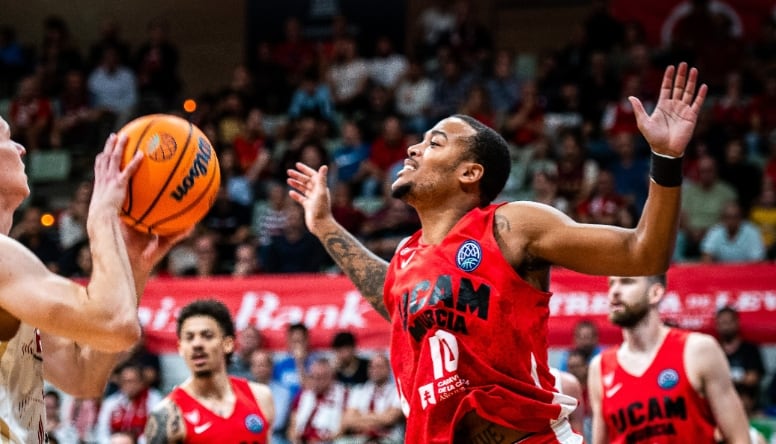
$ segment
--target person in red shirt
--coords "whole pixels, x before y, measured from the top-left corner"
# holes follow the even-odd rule
[[[593,415],[593,444],[647,442],[654,444],[683,443],[716,443],[714,430],[718,427],[726,443],[749,444],[748,422],[740,400],[734,388],[725,355],[716,340],[708,335],[668,327],[661,321],[658,306],[666,291],[666,275],[630,277],[609,277],[609,320],[623,328],[624,341],[621,345],[604,351],[591,362],[588,377],[588,386]]]
[[[178,348],[191,373],[191,377],[178,386],[154,408],[147,421],[144,434],[148,444],[176,442],[185,443],[242,442],[265,444],[269,442],[269,435],[274,417],[274,407],[271,393],[268,386],[227,375],[227,365],[235,345],[235,329],[229,310],[223,303],[213,300],[197,300],[181,309],[177,322]]]
[[[581,444],[583,438],[572,431],[567,419],[577,400],[557,392],[547,363],[550,265],[556,265],[589,274],[655,274],[664,272],[669,263],[678,227],[682,156],[694,130],[708,87],[698,84],[698,72],[684,63],[666,68],[656,109],[649,115],[638,98],[631,98],[640,130],[651,146],[653,168],[649,196],[638,225],[632,229],[578,223],[551,207],[528,201],[492,204],[509,177],[510,160],[508,144],[497,132],[467,115],[453,115],[438,122],[418,143],[409,147],[403,165],[391,187],[392,195],[416,208],[422,228],[400,245],[389,263],[378,257],[338,224],[331,214],[326,165],[316,170],[299,162],[289,173],[290,197],[304,208],[306,224],[375,310],[391,324],[391,362],[407,424],[406,443],[512,442]]]

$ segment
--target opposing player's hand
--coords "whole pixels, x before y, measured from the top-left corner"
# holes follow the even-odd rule
[[[330,202],[329,190],[327,186],[327,179],[328,167],[325,165],[320,167],[317,171],[303,163],[297,162],[296,169],[289,169],[287,183],[293,188],[289,193],[290,197],[301,205],[305,211],[305,221],[308,228],[313,234],[317,234],[317,230],[320,226],[322,222],[332,218]]]
[[[639,129],[655,153],[681,158],[692,136],[703,103],[707,92],[707,87],[704,83],[696,92],[698,73],[696,68],[688,69],[688,65],[683,62],[676,68],[672,65],[667,67],[663,79],[658,101],[652,115],[648,115],[639,99],[635,97],[628,97],[632,104]]]
[[[111,133],[106,142],[103,151],[96,156],[94,168],[94,185],[89,208],[89,216],[87,220],[106,214],[118,215],[120,209],[125,199],[129,179],[138,168],[143,157],[140,151],[122,171],[121,164],[123,154],[127,141],[125,136],[119,137]]]

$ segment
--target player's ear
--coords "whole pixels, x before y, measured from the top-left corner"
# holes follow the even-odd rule
[[[231,336],[225,336],[224,339],[224,352],[226,353],[230,353],[234,352],[235,346],[235,338]]]
[[[484,168],[481,164],[473,162],[464,162],[462,165],[462,170],[460,176],[461,181],[465,183],[473,183],[477,182],[481,179],[484,172]]]
[[[662,284],[658,283],[653,283],[650,287],[648,291],[649,303],[652,304],[658,304],[662,299],[665,293],[665,288]]]

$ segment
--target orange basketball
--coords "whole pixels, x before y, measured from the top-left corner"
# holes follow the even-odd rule
[[[129,182],[126,200],[122,206],[121,217],[130,226],[140,231],[162,235],[169,235],[179,233],[193,226],[201,220],[212,206],[220,185],[220,170],[216,154],[210,142],[201,130],[183,118],[164,114],[142,116],[130,122],[119,131],[119,135],[126,134],[128,139],[123,156],[122,167],[128,163],[139,149],[146,156]]]

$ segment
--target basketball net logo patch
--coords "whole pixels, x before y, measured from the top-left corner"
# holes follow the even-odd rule
[[[478,242],[470,239],[461,244],[456,253],[456,265],[462,270],[466,272],[472,272],[480,265],[482,258],[482,250]]]

